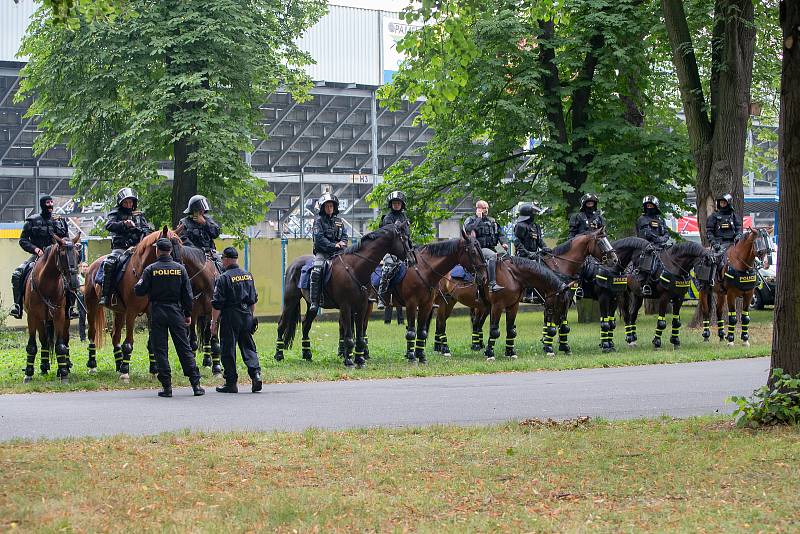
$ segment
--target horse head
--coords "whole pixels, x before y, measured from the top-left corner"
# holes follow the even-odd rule
[[[480,244],[474,236],[467,234],[462,228],[461,233],[461,248],[458,262],[470,272],[475,274],[477,284],[480,286],[487,277],[487,265]]]
[[[78,273],[78,269],[80,261],[80,234],[77,234],[73,239],[63,239],[53,234],[53,241],[56,248],[55,253],[55,260],[58,270],[65,280],[70,290],[75,291],[79,289]]]
[[[619,261],[617,255],[606,234],[604,226],[598,229],[588,233],[589,240],[588,244],[589,248],[589,254],[599,261],[610,267],[616,266]]]

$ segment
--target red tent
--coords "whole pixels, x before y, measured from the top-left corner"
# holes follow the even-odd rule
[[[679,219],[677,225],[677,231],[679,234],[692,233],[699,233],[699,228],[696,216],[684,216]],[[753,221],[751,216],[745,216],[743,220],[743,228],[753,227]]]

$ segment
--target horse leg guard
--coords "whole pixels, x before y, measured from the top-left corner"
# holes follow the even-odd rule
[[[725,336],[724,329],[724,320],[722,319],[718,319],[717,322],[717,333],[720,343],[724,340]]]
[[[154,376],[158,373],[155,355],[152,351],[149,351],[148,355],[149,367],[149,374]]]
[[[426,344],[427,338],[427,332],[423,331],[420,335],[416,340],[414,353],[415,357],[420,364],[424,364],[427,363],[425,351]]]
[[[122,362],[119,369],[120,374],[124,376],[129,374],[130,370],[130,365],[132,350],[132,344],[126,341],[122,346]]]
[[[568,343],[568,335],[570,331],[570,328],[567,321],[563,321],[559,327],[558,331],[559,339],[559,351],[565,353],[565,355],[571,355],[571,349]]]
[[[340,339],[338,343],[337,355],[340,357],[344,358],[346,355],[346,349],[345,344],[343,339]]]
[[[658,316],[655,335],[652,342],[655,348],[661,348],[661,337],[663,332],[666,327],[666,321],[664,316]]]
[[[625,328],[625,340],[630,346],[633,342],[634,344],[632,333],[632,325],[626,323]]]
[[[365,360],[369,360],[370,358],[368,339],[368,337],[364,335],[364,355],[363,355]]]
[[[733,344],[735,337],[735,328],[737,321],[737,315],[735,311],[729,311],[728,317],[727,332],[726,340],[727,340],[729,344]]]
[[[434,337],[434,344],[433,351],[441,353],[441,349],[442,345],[441,342],[441,338],[440,334],[436,333]]]
[[[68,351],[66,345],[62,342],[58,342],[55,348],[57,363],[58,369],[57,367],[56,377],[60,379],[62,383],[67,383],[67,377],[69,373],[69,370],[67,358]]]
[[[354,362],[357,368],[359,369],[363,368],[366,361],[364,357],[364,345],[362,340],[357,340],[354,352],[355,359],[354,357]]]
[[[505,356],[512,359],[517,359],[517,354],[515,348],[516,329],[511,329],[513,330],[507,332],[506,336],[505,345]]]
[[[672,319],[672,328],[671,332],[670,343],[677,349],[680,345],[680,330],[681,324],[680,317],[674,316]]]
[[[345,355],[344,360],[344,365],[349,368],[354,367],[355,363],[352,356],[352,352],[354,348],[355,344],[352,338],[344,338]]]
[[[749,328],[750,318],[749,311],[742,311],[741,328],[741,339],[744,343],[749,341]]]
[[[212,365],[211,348],[210,343],[204,343],[203,347],[203,358],[202,367],[209,367]],[[197,350],[195,347],[191,350]]]
[[[480,332],[473,330],[472,334],[472,338],[471,351],[479,351],[483,348],[482,337],[482,332]]]
[[[610,326],[607,320],[607,317],[602,317],[600,325],[601,331],[601,341],[600,346],[604,354],[612,351],[611,346],[609,342],[610,338]]]
[[[311,361],[313,356],[311,349],[311,344],[310,339],[306,338],[302,340],[302,359],[307,361]]]
[[[283,353],[284,347],[283,340],[279,338],[276,342],[276,347],[275,351],[274,358],[277,361],[282,361],[284,358],[284,351]]]
[[[34,341],[30,340],[26,347],[26,366],[24,370],[25,377],[24,382],[26,383],[30,381],[34,374],[34,370],[35,358],[37,350],[37,347]]]
[[[554,352],[553,346],[555,337],[557,334],[557,328],[555,323],[547,322],[544,329],[543,346],[544,352],[547,354],[553,354]]]
[[[710,320],[704,320],[703,323],[703,330],[702,334],[703,340],[704,342],[708,342],[710,338],[711,333],[710,330]]]
[[[88,357],[86,365],[89,373],[96,373],[97,366],[96,353],[96,345],[91,341],[88,346]]]
[[[42,375],[46,375],[50,369],[50,350],[42,347],[40,358],[40,371]]]
[[[411,362],[416,362],[416,357],[414,351],[415,347],[416,335],[415,331],[411,330],[407,330],[405,335],[406,343],[406,358]]]

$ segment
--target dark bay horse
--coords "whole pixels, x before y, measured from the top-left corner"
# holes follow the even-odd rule
[[[173,256],[179,258],[183,247],[179,237],[165,226],[162,230],[158,230],[144,237],[136,247],[125,268],[125,272],[117,284],[111,305],[107,306],[114,316],[112,335],[116,368],[121,380],[125,381],[129,380],[131,354],[133,349],[135,320],[140,315],[147,313],[149,302],[148,298],[134,295],[133,289],[145,268],[157,259],[155,244],[159,238],[169,238],[173,245]],[[104,306],[100,305],[101,287],[95,283],[96,272],[101,268],[105,255],[91,263],[86,276],[84,293],[87,312],[89,347],[89,358],[86,365],[91,370],[97,367],[96,350],[102,346],[103,332],[106,325]],[[127,331],[124,343],[120,345],[123,325]],[[151,361],[151,372],[154,363]]]
[[[29,338],[26,348],[27,357],[25,370],[24,383],[30,382],[34,373],[34,366],[37,349],[36,337],[38,333],[41,348],[40,370],[44,375],[50,370],[50,355],[55,352],[58,367],[56,375],[64,384],[68,381],[70,363],[69,358],[69,330],[70,322],[66,307],[66,291],[79,291],[78,272],[80,252],[78,244],[81,235],[76,235],[72,240],[53,236],[54,244],[46,248],[36,262],[26,282],[23,303],[26,312]]]
[[[707,250],[699,244],[688,241],[681,242],[659,251],[655,251],[655,262],[653,268],[645,272],[640,268],[642,253],[650,244],[644,240],[638,240],[643,242],[638,250],[640,254],[634,257],[629,272],[627,289],[624,293],[620,306],[626,327],[626,340],[630,346],[635,346],[637,340],[636,327],[636,320],[644,298],[657,300],[657,310],[658,314],[656,330],[652,342],[656,350],[662,346],[661,337],[666,327],[666,313],[668,305],[672,305],[672,328],[670,342],[675,348],[680,347],[680,309],[690,286],[692,269],[701,265],[712,266],[714,260]],[[636,242],[631,241],[632,254],[637,254]],[[646,284],[649,288],[649,293],[645,296],[643,288]]]
[[[212,307],[211,303],[216,279],[219,275],[216,265],[206,254],[202,249],[185,245],[181,252],[181,259],[187,270],[190,280],[194,299],[192,311],[192,324],[190,328],[190,343],[193,349],[202,348],[204,355],[202,365],[206,367],[210,366],[214,375],[221,375],[219,338],[211,333],[210,322]]]
[[[409,266],[405,276],[399,284],[391,289],[390,293],[394,303],[407,308],[406,337],[406,358],[411,362],[417,361],[422,364],[426,362],[425,350],[431,314],[439,283],[451,270],[457,264],[462,265],[468,272],[476,274],[480,280],[486,279],[486,263],[477,240],[469,236],[462,230],[460,238],[441,241],[416,247],[414,253],[416,261],[414,265]],[[372,307],[371,303],[367,318]]]
[[[708,341],[710,337],[710,325],[711,297],[712,291],[716,298],[717,334],[721,343],[725,338],[730,346],[734,346],[735,328],[737,323],[736,300],[742,298],[741,337],[744,346],[749,346],[749,309],[758,280],[756,259],[762,259],[769,250],[769,236],[765,228],[754,230],[750,228],[739,241],[725,251],[720,267],[716,272],[714,287],[706,287],[700,292],[699,303],[703,317],[703,341]],[[723,305],[728,302],[727,337],[724,330]]]
[[[331,276],[329,281],[323,283],[323,294],[322,303],[325,308],[338,308],[340,312],[339,322],[341,339],[345,339],[344,365],[362,367],[365,362],[364,323],[369,304],[368,300],[371,274],[380,263],[385,254],[389,253],[401,259],[406,259],[410,251],[410,245],[405,235],[406,228],[396,223],[365,235],[358,244],[347,248],[341,253],[330,259]],[[300,302],[304,299],[308,305],[302,323],[302,357],[309,361],[312,357],[309,334],[315,315],[308,312],[310,297],[308,290],[297,288],[302,267],[313,260],[314,256],[306,255],[295,259],[287,269],[284,280],[284,294],[282,310],[278,325],[275,359],[279,361],[284,358],[284,349],[291,348],[300,316]],[[355,348],[355,358],[350,357]],[[353,341],[353,329],[357,338]]]
[[[510,358],[516,358],[515,344],[516,332],[515,321],[521,299],[527,288],[534,288],[542,295],[545,303],[545,320],[553,321],[565,317],[571,298],[568,284],[549,269],[535,261],[518,257],[506,257],[497,263],[497,281],[504,289],[491,293],[485,283],[481,286],[458,284],[454,279],[446,278],[441,286],[446,292],[440,301],[436,325],[436,339],[440,352],[444,355],[450,354],[446,332],[446,321],[457,301],[472,309],[473,331],[473,346],[476,340],[475,331],[481,332],[483,324],[488,316],[490,317],[490,335],[485,351],[486,360],[495,360],[494,345],[500,335],[499,322],[504,311],[506,315],[506,346],[505,355]]]

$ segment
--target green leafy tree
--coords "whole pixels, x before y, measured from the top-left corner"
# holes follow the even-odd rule
[[[19,98],[34,97],[29,113],[39,116],[43,134],[35,141],[38,153],[63,142],[72,150],[73,184],[82,198],[107,200],[119,186],[133,185],[142,192],[145,211],[155,221],[176,224],[190,196],[197,193],[208,196],[226,229],[240,234],[246,226],[262,219],[272,195],[264,182],[254,177],[241,155],[252,150],[252,139],[264,136],[259,106],[281,84],[300,99],[306,97],[311,82],[301,68],[313,60],[294,45],[295,39],[324,14],[324,0],[298,0],[287,3],[280,0],[130,0],[130,15],[101,21],[79,15],[79,25],[73,30],[55,22],[47,8],[40,9],[23,43],[22,53],[31,57],[24,70]],[[174,173],[171,191],[157,171],[161,161],[171,161]]]
[[[388,173],[376,197],[393,188],[411,189],[409,205],[413,217],[424,219],[444,211],[465,195],[488,200],[499,218],[520,200],[533,200],[553,207],[549,228],[566,229],[566,215],[578,209],[580,196],[587,191],[598,193],[613,233],[630,234],[644,194],[657,194],[668,208],[681,209],[684,189],[691,179],[691,165],[686,152],[686,138],[671,124],[645,120],[651,113],[657,78],[651,70],[654,4],[635,0],[577,0],[566,5],[536,2],[463,0],[452,2],[424,2],[422,7],[405,13],[409,22],[424,20],[426,25],[406,37],[399,46],[409,57],[393,81],[380,95],[393,107],[403,99],[427,98],[420,115],[437,133],[425,149],[427,159],[412,171]]]

